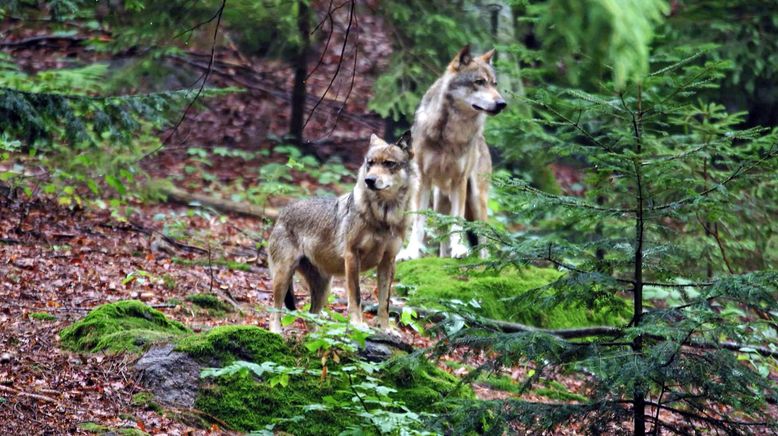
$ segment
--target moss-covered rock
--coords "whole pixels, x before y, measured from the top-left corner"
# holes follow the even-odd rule
[[[443,408],[441,400],[452,398],[473,398],[472,390],[467,386],[460,386],[456,378],[425,360],[417,361],[400,357],[386,363],[383,369],[372,374],[373,378],[353,368],[356,355],[341,356],[338,362],[329,360],[327,377],[319,377],[322,372],[322,359],[297,342],[285,342],[282,337],[255,326],[221,326],[199,334],[193,334],[184,326],[167,318],[161,313],[137,301],[125,301],[103,305],[93,310],[86,316],[61,332],[63,346],[81,352],[114,351],[138,351],[148,343],[165,340],[172,343],[149,350],[139,361],[143,384],[158,397],[142,392],[133,397],[133,406],[161,411],[159,404],[169,405],[158,390],[189,389],[190,405],[233,430],[246,431],[260,430],[272,424],[275,430],[297,435],[337,434],[361,423],[368,433],[374,430],[360,415],[362,406],[355,405],[352,384],[373,383],[396,389],[389,396],[414,412],[440,412]],[[282,384],[271,383],[276,373],[258,376],[246,369],[214,377],[198,377],[204,367],[225,367],[238,360],[256,363],[272,362],[295,371]],[[352,380],[346,375],[344,365],[352,365]],[[148,382],[158,378],[164,379],[162,384]],[[95,427],[92,431],[103,431]]]
[[[321,371],[321,359],[304,347],[285,343],[280,336],[254,326],[226,326],[215,328],[205,333],[181,338],[174,350],[189,354],[206,365],[222,367],[239,360],[261,364],[268,361],[290,368],[306,368],[312,372],[291,375],[286,386],[270,384],[269,378],[258,377],[246,369],[226,375],[202,379],[195,403],[195,408],[229,425],[231,429],[243,431],[260,430],[273,423],[275,430],[297,435],[337,434],[355,424],[364,421],[358,416],[359,408],[347,409],[337,404],[353,404],[353,393],[347,376],[340,369],[352,359],[345,356],[340,364],[330,361],[329,374],[323,379],[318,376]],[[381,384],[398,390],[390,396],[415,412],[431,412],[440,410],[439,403],[446,398],[473,398],[472,390],[467,386],[458,386],[458,379],[425,360],[420,361],[400,358],[387,363],[384,371],[375,374]],[[365,381],[364,376],[354,374],[352,382],[358,384]],[[322,409],[305,407],[311,405],[323,405]]]
[[[482,269],[464,271],[463,265],[472,264],[472,260],[460,260],[445,258],[431,257],[398,263],[396,276],[400,284],[397,288],[398,294],[407,296],[409,306],[444,309],[446,303],[456,300],[467,302],[474,300],[481,306],[477,310],[480,315],[489,318],[529,324],[540,327],[557,328],[604,324],[609,325],[623,322],[629,311],[626,307],[610,310],[606,308],[594,310],[578,306],[557,307],[550,310],[537,306],[534,297],[536,292],[552,292],[548,290],[538,291],[537,289],[552,282],[560,277],[561,273],[555,269],[530,267],[520,269],[508,268],[498,272]]]
[[[102,305],[92,310],[83,318],[60,332],[61,343],[64,348],[80,352],[97,352],[101,351],[116,352],[140,352],[151,344],[170,340],[175,337],[191,332],[184,325],[176,321],[168,319],[163,313],[148,306],[139,301],[129,300]]]
[[[293,365],[295,360],[290,349],[281,336],[255,326],[237,325],[216,327],[202,334],[185,337],[178,341],[175,350],[189,354],[207,365],[216,366],[224,366],[236,360],[242,360],[260,363],[267,361],[271,361],[284,365]]]

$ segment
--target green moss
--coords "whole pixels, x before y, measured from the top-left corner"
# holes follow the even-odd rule
[[[132,428],[115,428],[108,426],[102,425],[92,422],[83,422],[77,426],[84,431],[97,434],[116,434],[124,436],[147,436],[148,434],[138,429]]]
[[[224,366],[236,360],[242,360],[261,363],[267,361],[272,361],[284,365],[293,365],[295,360],[289,347],[283,340],[281,336],[255,326],[232,325],[216,327],[205,333],[181,338],[176,345],[176,350],[187,353],[209,365],[219,365]]]
[[[444,258],[430,257],[397,264],[398,294],[408,296],[408,305],[431,308],[444,309],[444,302],[455,300],[466,302],[474,300],[481,306],[475,310],[484,317],[528,324],[540,327],[559,328],[601,324],[612,325],[623,322],[628,313],[625,307],[613,311],[605,309],[594,310],[578,306],[555,307],[549,310],[537,306],[528,292],[543,286],[559,278],[561,273],[554,269],[531,267],[519,269],[509,268],[497,273],[492,271],[478,270],[464,271],[461,267],[473,261]]]
[[[588,399],[584,396],[572,392],[564,385],[556,381],[551,380],[546,383],[546,387],[536,389],[532,391],[537,394],[553,400],[565,401],[586,402]]]
[[[221,266],[231,270],[248,271],[251,269],[251,264],[247,263],[239,262],[223,258],[210,260],[206,259],[188,259],[176,257],[173,257],[173,262],[177,264],[188,266]]]
[[[232,311],[232,307],[228,304],[221,300],[215,294],[199,293],[187,296],[186,300],[199,307],[208,310],[209,314],[216,316]]]
[[[439,410],[442,406],[441,401],[446,399],[463,398],[474,398],[474,393],[470,387],[459,383],[459,379],[452,375],[442,370],[426,359],[412,359],[405,357],[399,357],[387,363],[384,374],[380,377],[386,385],[396,388],[397,392],[393,394],[393,399],[402,401],[411,410],[418,412],[431,412]]]
[[[492,375],[482,375],[478,378],[478,382],[492,389],[514,393],[518,393],[520,387],[519,384],[508,376],[491,374]]]
[[[271,424],[275,425],[274,430],[297,435],[337,434],[364,421],[358,414],[360,410],[356,407],[349,409],[342,406],[353,404],[353,395],[347,376],[340,369],[348,359],[338,364],[330,361],[329,374],[323,382],[318,375],[320,368],[319,359],[301,346],[285,343],[281,337],[254,326],[222,326],[202,334],[185,337],[179,340],[175,350],[189,353],[210,366],[224,366],[236,360],[244,360],[258,363],[270,361],[289,367],[306,368],[317,374],[307,372],[290,376],[287,386],[276,385],[271,387],[267,380],[258,378],[246,370],[214,378],[204,378],[194,407],[208,415],[228,424],[232,430],[249,431],[262,429]],[[425,360],[415,360],[398,358],[386,365],[384,370],[373,375],[381,379],[380,383],[398,390],[390,395],[415,412],[433,412],[443,410],[442,400],[449,398],[474,398],[472,390],[467,386],[458,386],[458,379]],[[326,406],[324,410],[305,410],[305,406],[317,404]],[[354,385],[366,381],[364,376],[356,375],[353,380]]]
[[[147,306],[140,301],[128,300],[102,305],[92,310],[83,318],[60,332],[61,343],[65,348],[80,352],[97,352],[101,351],[118,352],[140,352],[152,343],[167,341],[175,337],[189,332],[188,328],[176,321],[168,319],[163,313]]]
[[[49,321],[54,321],[57,319],[55,316],[48,313],[42,312],[34,312],[29,314],[29,318],[34,320]]]
[[[140,392],[133,395],[131,402],[133,406],[155,411],[159,413],[163,412],[163,408],[156,402],[153,394],[149,392]]]
[[[229,424],[234,430],[249,431],[261,429],[270,424],[276,424],[274,429],[297,435],[318,435],[339,433],[358,420],[352,411],[340,408],[329,408],[325,410],[304,412],[303,407],[310,404],[321,404],[324,398],[329,396],[348,403],[351,395],[345,386],[341,384],[339,379],[329,378],[324,384],[316,377],[310,375],[293,377],[286,387],[277,386],[271,387],[267,384],[258,380],[246,370],[208,382],[202,387],[195,404],[196,408]]]

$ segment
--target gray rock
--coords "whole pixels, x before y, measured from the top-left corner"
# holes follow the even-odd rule
[[[158,401],[164,405],[175,407],[193,408],[200,379],[201,366],[187,354],[173,351],[174,345],[168,344],[162,346],[154,347],[145,353],[137,362],[135,366],[140,373],[140,382],[155,395]]]

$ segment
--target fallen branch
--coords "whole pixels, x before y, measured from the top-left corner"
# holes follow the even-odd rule
[[[257,206],[250,204],[227,200],[220,198],[197,193],[192,193],[176,187],[171,186],[163,188],[163,192],[167,195],[168,200],[187,205],[194,203],[213,208],[222,212],[233,213],[259,218],[268,218],[273,219],[278,216],[278,210],[274,208]]]
[[[740,344],[730,341],[722,341],[717,343],[695,340],[684,344],[695,348],[710,349],[717,349],[719,348],[746,353],[743,351],[739,351],[743,348],[747,348],[755,350],[760,355],[778,358],[778,350],[772,350],[768,347],[762,346],[744,344]]]
[[[618,336],[622,334],[621,329],[615,327],[605,326],[596,326],[580,328],[562,329],[545,329],[512,322],[490,319],[480,319],[476,321],[479,325],[496,329],[506,333],[535,332],[549,334],[565,339],[570,339],[594,336]],[[432,312],[421,309],[413,308],[419,317],[426,319],[432,322],[439,322],[445,319],[444,313],[440,312]],[[399,306],[389,306],[389,313],[399,316],[402,312],[403,308]],[[365,307],[365,311],[369,313],[377,313],[377,305],[373,304]]]
[[[17,395],[35,399],[41,401],[52,403],[56,404],[58,401],[50,397],[38,394],[21,391],[2,385],[0,385],[0,391],[11,393]]]
[[[82,36],[50,35],[42,35],[40,36],[31,37],[15,41],[10,41],[0,42],[0,47],[5,48],[13,48],[29,46],[41,44],[45,44],[49,42],[63,41],[80,43],[88,39]]]
[[[598,326],[564,329],[545,329],[507,321],[481,318],[477,320],[467,320],[478,324],[483,327],[493,328],[504,333],[513,333],[532,332],[553,335],[563,339],[572,339],[597,336],[617,337],[623,335],[623,330],[617,327],[605,326]],[[773,350],[765,346],[741,344],[732,341],[708,342],[692,338],[684,342],[684,346],[701,349],[725,349],[738,352],[745,348],[751,349],[762,356],[778,358],[778,350]],[[435,323],[445,320],[445,314],[441,312],[412,308],[420,317]],[[400,316],[403,310],[401,306],[391,305],[389,309],[390,314]],[[377,304],[372,304],[364,307],[365,311],[369,313],[377,313]],[[653,340],[667,340],[667,338],[656,335],[650,335]]]

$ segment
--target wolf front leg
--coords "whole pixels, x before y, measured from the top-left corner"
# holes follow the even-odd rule
[[[396,259],[399,261],[414,259],[418,259],[421,255],[424,248],[424,241],[426,220],[426,216],[420,212],[427,210],[429,206],[430,196],[430,184],[422,184],[416,192],[414,198],[411,203],[411,207],[409,212],[414,214],[412,218],[413,221],[410,239],[407,247],[400,251]]]
[[[356,325],[365,326],[362,320],[361,297],[359,284],[360,264],[360,260],[357,250],[348,248],[344,256],[346,285],[348,297],[348,309],[349,319],[352,324]]]
[[[467,189],[467,179],[464,179],[455,185],[450,194],[451,204],[451,216],[459,218],[464,218],[465,212]],[[461,225],[455,224],[451,226],[450,243],[450,247],[451,257],[457,258],[467,257],[469,251],[468,247],[464,244],[462,236],[463,231]]]
[[[388,320],[389,316],[389,307],[391,292],[391,288],[394,277],[395,267],[395,256],[393,252],[391,253],[386,253],[377,268],[378,292],[378,307],[376,319],[376,325],[379,329],[386,330],[389,324]]]

